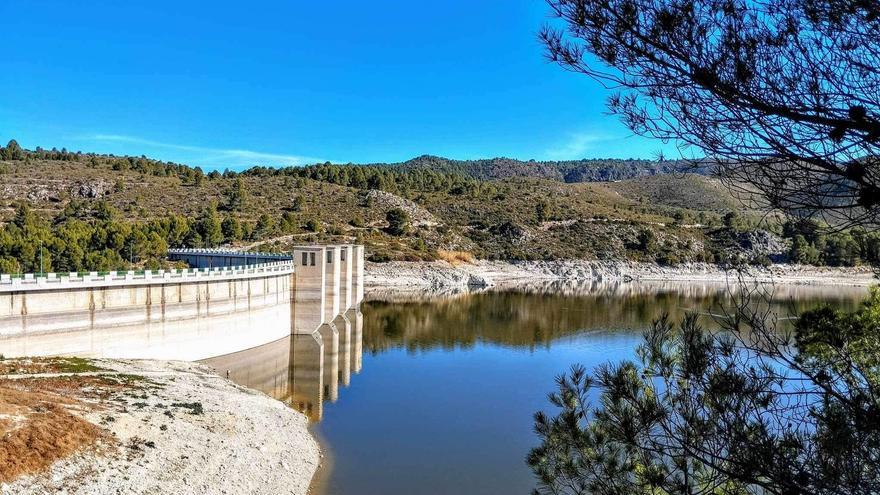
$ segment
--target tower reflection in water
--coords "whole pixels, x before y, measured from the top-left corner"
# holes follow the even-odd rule
[[[333,325],[324,325],[312,334],[297,334],[250,349],[199,361],[240,385],[263,392],[306,414],[313,421],[320,421],[323,411],[322,403],[326,400],[333,401],[337,399],[340,385],[346,386],[350,383],[351,375],[360,372],[362,363],[363,337],[363,316],[357,307],[350,310],[335,320]]]

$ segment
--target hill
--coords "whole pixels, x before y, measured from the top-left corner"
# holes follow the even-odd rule
[[[280,251],[300,242],[364,242],[371,260],[425,260],[473,256],[490,259],[627,259],[672,264],[689,261],[716,262],[733,259],[764,263],[785,258],[791,238],[804,234],[807,262],[851,265],[871,256],[868,237],[823,238],[820,232],[772,216],[756,231],[763,213],[744,208],[715,179],[699,174],[670,174],[657,171],[620,181],[572,182],[539,175],[563,172],[559,164],[531,171],[517,167],[504,171],[503,162],[452,162],[431,167],[431,159],[390,166],[325,165],[279,169],[256,167],[243,172],[205,173],[197,168],[140,157],[125,157],[40,150],[9,152],[9,146],[0,151],[0,272],[38,271],[41,245],[44,269],[61,271],[160,266],[167,247],[232,247]],[[388,229],[391,210],[398,211],[399,228]]]
[[[639,177],[685,171],[706,175],[708,167],[695,167],[692,163],[681,161],[663,161],[628,159],[591,159],[564,161],[525,161],[506,158],[498,158],[478,160],[454,160],[428,155],[424,155],[404,162],[396,164],[372,164],[372,166],[389,166],[403,171],[422,170],[457,174],[479,180],[493,180],[517,177],[544,178],[568,183],[617,181]]]

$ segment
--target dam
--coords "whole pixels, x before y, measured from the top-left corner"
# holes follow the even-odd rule
[[[345,244],[337,245],[298,246],[288,253],[248,253],[225,250],[183,249],[168,251],[169,260],[184,261],[195,268],[136,272],[78,273],[12,276],[0,274],[0,354],[7,357],[69,355],[91,357],[200,360],[225,355],[292,336],[329,350],[326,375],[339,375],[340,367],[351,370],[351,359],[338,359],[339,351],[353,346],[352,333],[360,315],[358,307],[363,298],[364,246]]]

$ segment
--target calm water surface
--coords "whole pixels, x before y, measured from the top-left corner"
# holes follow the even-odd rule
[[[325,494],[378,494],[393,495],[500,494],[529,493],[534,481],[523,459],[537,441],[532,431],[532,413],[547,408],[546,395],[553,389],[555,377],[577,362],[592,367],[609,360],[632,359],[643,330],[664,311],[677,318],[689,310],[709,314],[728,302],[724,286],[645,285],[627,284],[616,286],[549,288],[528,292],[492,292],[434,299],[375,296],[361,306],[362,318],[336,356],[326,355],[311,337],[292,337],[253,349],[205,361],[238,382],[262,390],[307,413],[313,420],[313,427],[330,459],[316,481],[316,491]],[[776,288],[774,305],[780,314],[792,314],[825,302],[853,309],[865,291],[859,289]]]

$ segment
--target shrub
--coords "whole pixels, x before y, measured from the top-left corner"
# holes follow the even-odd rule
[[[398,208],[393,208],[387,212],[386,217],[388,224],[387,230],[389,234],[396,236],[404,235],[409,231],[411,227],[409,214],[405,210]]]
[[[316,218],[311,218],[306,221],[305,226],[306,230],[315,233],[319,233],[321,230],[320,222]]]

